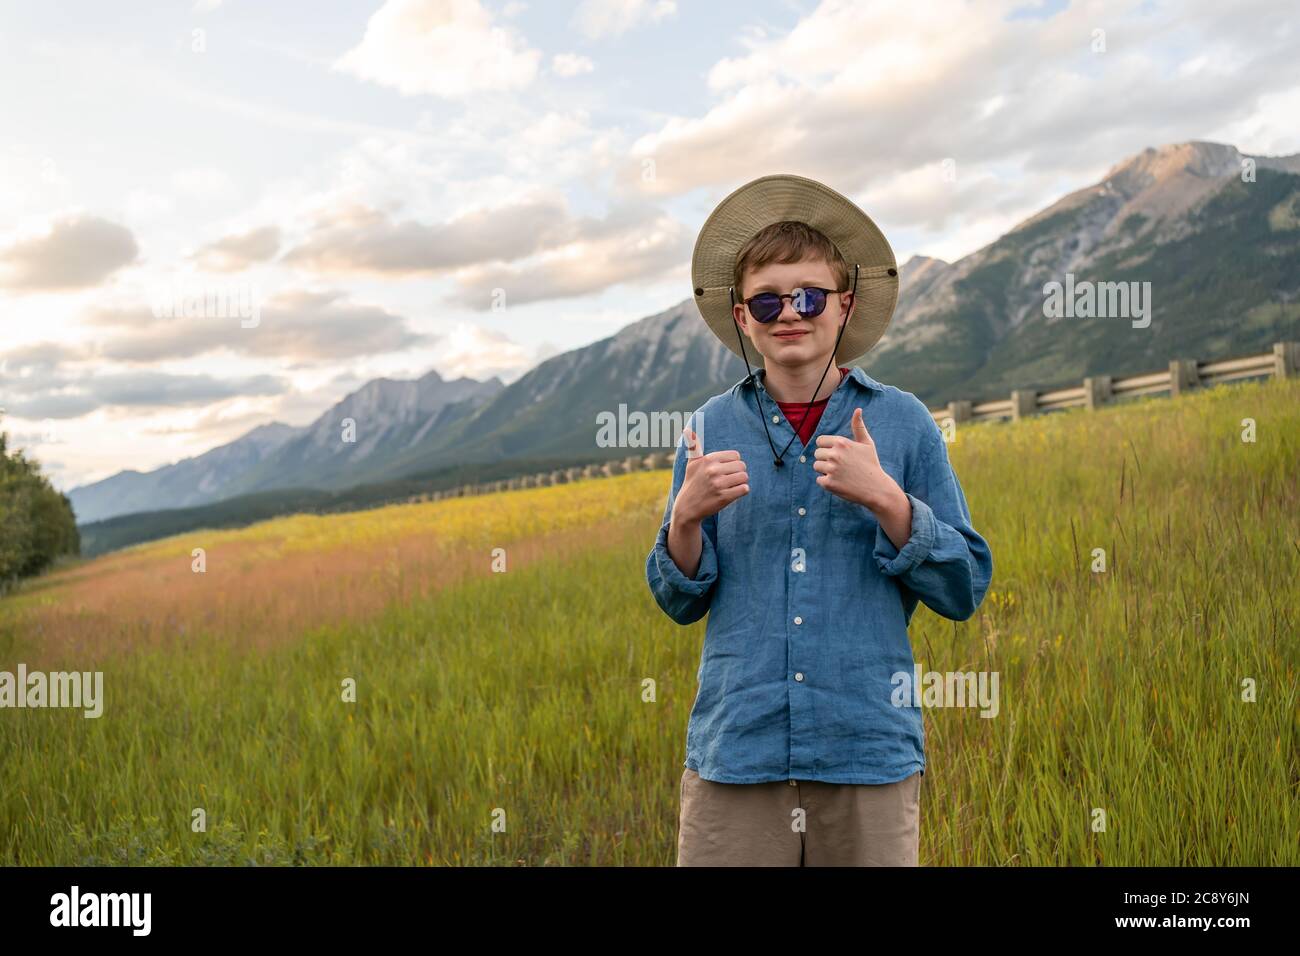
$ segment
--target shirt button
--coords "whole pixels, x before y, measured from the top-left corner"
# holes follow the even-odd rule
[[[802,672],[797,672],[795,675],[795,680],[801,682],[803,681],[803,676],[804,676]]]
[[[798,509],[798,513],[801,517],[802,516],[806,515],[806,510],[803,506]]]
[[[806,462],[806,456],[802,455],[799,457],[799,461],[802,463]]]
[[[794,619],[794,624],[798,625],[802,624],[802,617],[797,615]]]
[[[773,415],[772,420],[775,423],[779,423],[780,419],[778,415]]]

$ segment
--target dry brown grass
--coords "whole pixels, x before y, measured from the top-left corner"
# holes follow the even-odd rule
[[[29,666],[74,659],[82,666],[107,656],[140,648],[219,640],[237,650],[261,649],[300,637],[316,627],[371,619],[391,605],[425,598],[469,576],[491,574],[493,540],[506,548],[509,569],[589,549],[593,542],[610,543],[626,535],[630,516],[646,510],[596,514],[592,523],[573,523],[571,515],[540,530],[535,518],[559,488],[506,496],[414,506],[463,520],[471,509],[491,511],[469,541],[435,522],[393,522],[394,535],[348,534],[329,541],[314,537],[314,549],[303,548],[300,535],[251,529],[240,532],[197,533],[142,548],[107,555],[47,576],[26,590],[11,619]],[[523,536],[513,538],[489,527],[511,517],[503,512],[503,500],[525,498],[530,520]],[[206,572],[192,571],[190,549],[201,545],[205,549]],[[389,519],[384,510],[368,513],[380,527]],[[663,486],[667,472],[652,477],[653,486]]]

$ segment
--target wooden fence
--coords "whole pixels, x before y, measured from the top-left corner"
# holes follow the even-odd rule
[[[1178,396],[1194,388],[1211,386],[1248,378],[1263,377],[1284,378],[1295,374],[1300,364],[1300,342],[1279,342],[1267,353],[1223,360],[1202,361],[1183,359],[1171,361],[1168,369],[1118,378],[1099,376],[1085,378],[1082,385],[1045,392],[1030,390],[1014,390],[1009,399],[973,403],[969,401],[952,401],[946,408],[930,411],[938,422],[963,422],[1002,419],[1017,420],[1028,415],[1077,407],[1092,409],[1125,398],[1162,393]]]
[[[1013,391],[1009,399],[978,402],[952,401],[943,409],[931,409],[931,413],[940,424],[1008,419],[1016,420],[1029,415],[1077,407],[1092,409],[1126,398],[1163,393],[1176,396],[1192,389],[1257,377],[1288,377],[1300,370],[1300,342],[1279,342],[1267,353],[1223,360],[1202,361],[1183,359],[1171,361],[1169,369],[1123,377],[1099,376],[1084,378],[1083,385],[1044,392],[1023,389]],[[592,464],[482,483],[469,484],[412,497],[409,501],[427,501],[567,483],[585,479],[671,467],[675,457],[675,448]]]

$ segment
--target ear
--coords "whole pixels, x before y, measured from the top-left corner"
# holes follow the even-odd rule
[[[733,316],[743,332],[747,335],[749,334],[747,310],[743,303],[738,302],[733,308]]]

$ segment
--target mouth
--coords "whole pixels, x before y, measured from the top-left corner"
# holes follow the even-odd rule
[[[774,333],[774,338],[787,339],[796,339],[809,333],[805,330],[790,330],[792,331],[778,332]]]

